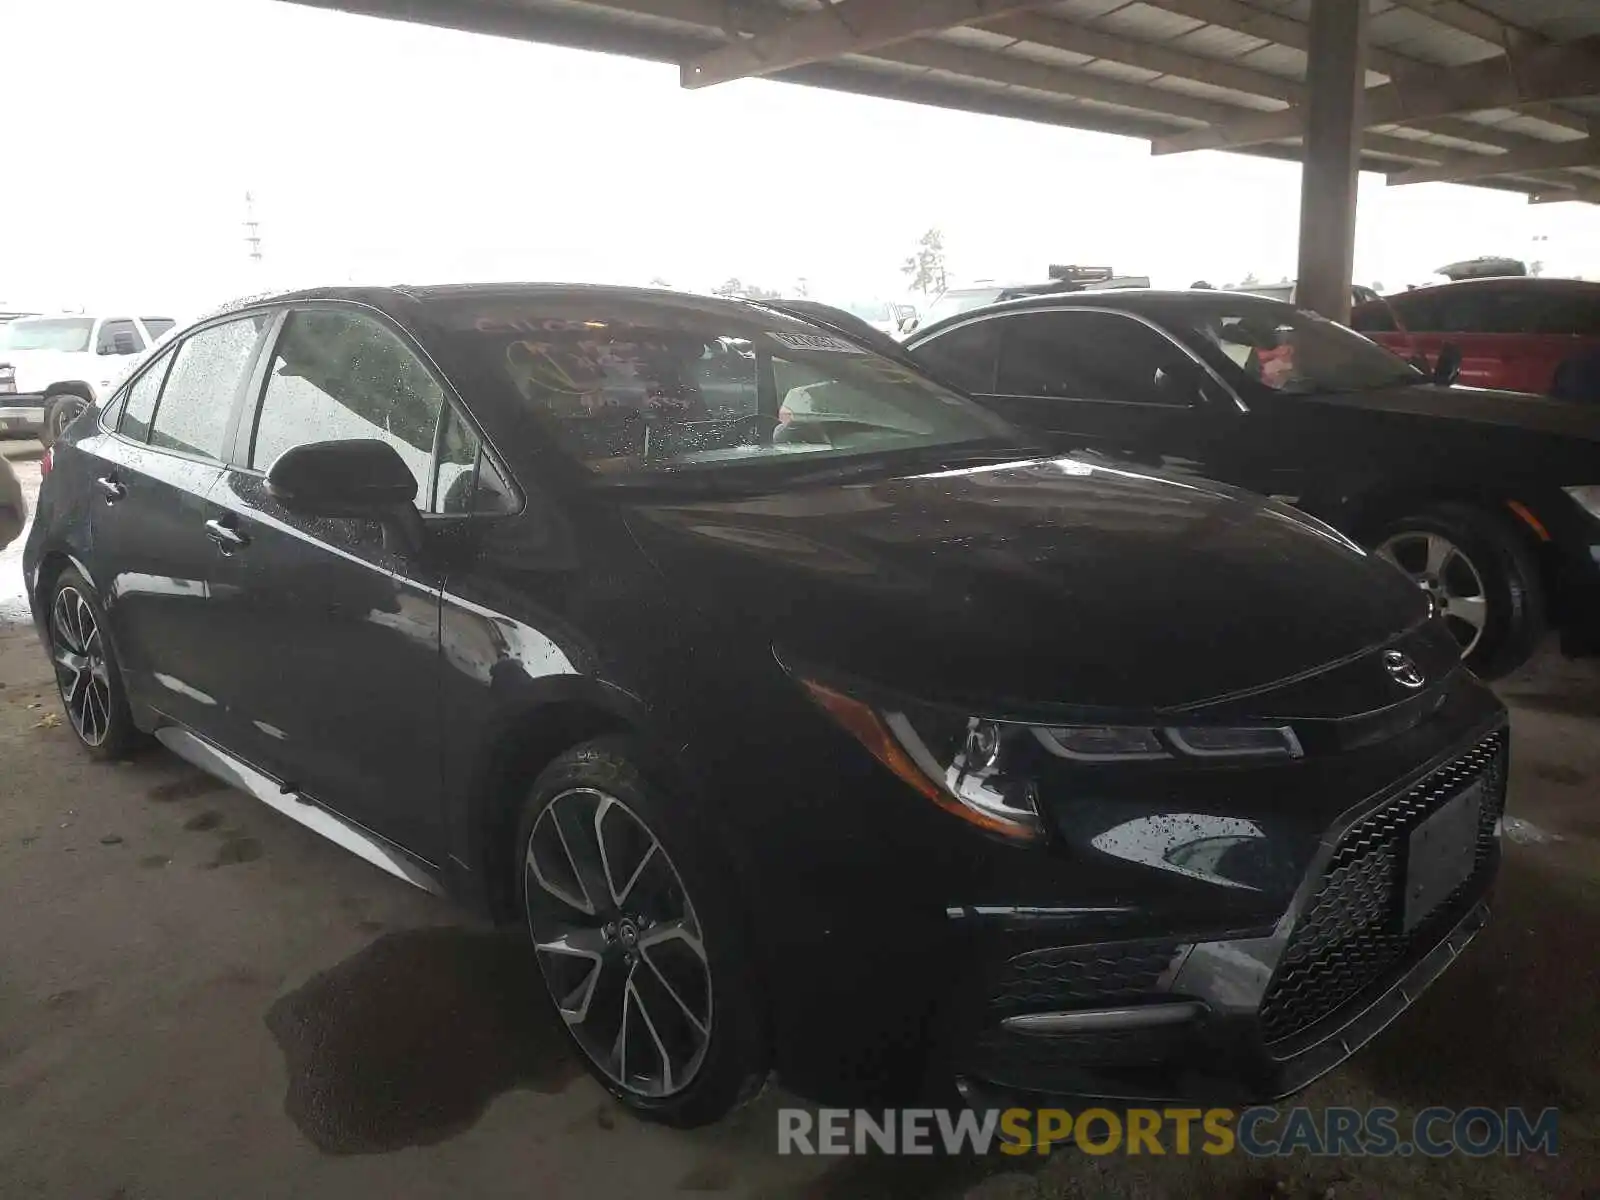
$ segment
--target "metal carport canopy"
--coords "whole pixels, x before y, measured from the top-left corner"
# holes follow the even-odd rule
[[[1337,316],[1347,311],[1356,168],[1385,173],[1391,184],[1452,181],[1523,192],[1533,201],[1600,201],[1600,139],[1591,135],[1591,121],[1600,121],[1600,4],[1592,0],[1192,0],[1058,0],[1052,3],[947,0],[292,0],[320,7],[680,64],[682,86],[695,88],[753,76],[1148,139],[1155,154],[1214,148],[1304,162],[1300,288],[1305,302]]]

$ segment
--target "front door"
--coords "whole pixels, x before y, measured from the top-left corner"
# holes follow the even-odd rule
[[[288,511],[269,494],[264,473],[284,450],[327,439],[376,438],[391,444],[418,476],[418,508],[428,508],[436,431],[444,408],[444,391],[403,338],[365,310],[336,306],[296,309],[288,314],[267,357],[258,411],[240,427],[231,464],[213,494],[234,540],[225,574],[231,624],[253,651],[238,732],[252,759],[282,783],[426,859],[438,863],[442,850],[439,797],[441,741],[438,717],[440,576],[424,557],[395,545],[377,521],[310,518]]]

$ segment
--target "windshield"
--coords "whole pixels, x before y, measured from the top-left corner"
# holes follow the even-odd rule
[[[1284,394],[1332,393],[1371,390],[1423,381],[1424,377],[1400,358],[1360,334],[1313,313],[1286,305],[1232,304],[1223,301],[1204,309],[1189,308],[1178,320],[1187,323],[1188,340],[1219,351],[1238,371],[1265,387]]]
[[[93,322],[91,318],[51,318],[47,319],[19,319],[0,326],[0,350],[81,352],[87,350]]]
[[[999,288],[979,289],[943,292],[929,307],[923,322],[928,325],[947,317],[995,302],[1002,292]]]
[[[860,462],[893,452],[1016,444],[1019,436],[1006,422],[903,364],[878,355],[836,333],[768,311],[745,319],[719,311],[654,307],[598,319],[475,319],[474,350],[491,356],[519,394],[551,426],[564,449],[598,475],[611,480],[714,474],[735,467],[775,468]]]

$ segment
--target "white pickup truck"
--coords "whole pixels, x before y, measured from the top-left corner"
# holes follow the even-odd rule
[[[0,325],[0,435],[35,434],[47,447],[87,407],[108,393],[137,357],[175,323],[167,317],[148,317],[74,315],[21,317]]]

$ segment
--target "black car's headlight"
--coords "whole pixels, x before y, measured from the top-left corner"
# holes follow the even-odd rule
[[[1155,760],[1247,760],[1300,758],[1304,750],[1289,726],[1047,726],[961,715],[935,709],[873,706],[815,680],[801,681],[814,701],[902,780],[945,810],[988,831],[1024,841],[1042,836],[1037,781],[1040,748],[1052,756],[1086,764],[1108,764]]]

